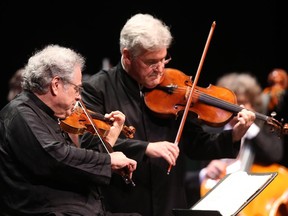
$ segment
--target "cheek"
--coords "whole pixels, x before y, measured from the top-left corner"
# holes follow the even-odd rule
[[[71,109],[72,107],[73,109],[73,104],[75,104],[75,93],[71,91],[66,90],[68,91],[64,92],[63,93],[63,94],[60,100],[59,101],[60,105],[61,104],[62,109],[66,111]]]
[[[61,106],[61,110],[63,111],[61,111],[63,114],[64,115],[67,117],[71,115],[73,111],[74,105],[73,105],[74,103],[70,101],[72,100],[67,101],[69,100],[65,100],[64,102],[64,99]]]

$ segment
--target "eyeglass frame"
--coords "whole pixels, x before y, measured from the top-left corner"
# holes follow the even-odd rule
[[[155,70],[159,65],[159,63],[163,64],[164,66],[169,63],[172,59],[171,55],[168,53],[167,54],[163,59],[158,61],[157,63],[149,64],[145,62],[140,58],[139,58],[143,64],[144,64],[150,69],[151,69]]]
[[[68,79],[61,78],[62,81],[73,86],[74,86],[74,90],[77,92],[74,92],[80,95],[83,90],[83,87],[75,84],[67,80]]]

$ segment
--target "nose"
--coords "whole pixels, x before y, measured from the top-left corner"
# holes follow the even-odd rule
[[[154,70],[155,70],[159,72],[160,73],[162,73],[165,66],[165,64],[161,61],[159,61],[156,65],[155,63]]]

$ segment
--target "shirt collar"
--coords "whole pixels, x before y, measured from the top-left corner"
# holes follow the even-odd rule
[[[58,118],[54,115],[54,111],[49,107],[41,100],[33,93],[29,91],[24,91],[24,94],[26,94],[28,98],[29,98],[42,110],[50,116],[55,119],[56,119]]]

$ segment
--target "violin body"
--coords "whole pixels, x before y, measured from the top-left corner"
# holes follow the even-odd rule
[[[144,95],[144,99],[147,106],[158,115],[163,116],[170,116],[172,115],[177,116],[180,112],[184,110],[193,84],[192,77],[186,75],[182,72],[176,69],[166,68],[163,77],[162,83],[151,91],[146,91]],[[204,88],[196,86],[194,90],[193,97],[189,111],[195,113],[198,117],[200,119],[210,126],[222,126],[228,122],[233,117],[233,113],[222,108],[219,108],[213,105],[213,103],[220,103],[220,107],[222,102],[228,102],[232,104],[237,104],[236,94],[227,88],[218,87],[210,84],[207,88]]]
[[[89,132],[95,135],[98,132],[101,136],[105,137],[105,133],[109,130],[112,125],[112,122],[104,118],[104,116],[98,113],[93,112],[89,111],[90,116],[91,114],[92,120],[94,122],[91,123],[87,116],[80,108],[76,108],[72,113],[72,114],[65,119],[60,122],[60,125],[63,130],[71,134],[76,134],[83,135],[84,132]],[[127,138],[133,138],[136,130],[133,126],[128,126],[124,125],[122,131]],[[93,126],[96,126],[98,130],[96,131],[96,128]]]
[[[69,133],[73,134],[77,134],[82,135],[87,131],[91,133],[95,134],[95,131],[94,131],[92,126],[88,119],[85,115],[84,113],[74,112],[64,120],[60,122],[60,125],[63,130]],[[97,125],[97,126],[100,131],[101,128],[101,134],[104,135],[105,131],[109,130],[110,129],[110,125],[105,122],[95,119],[93,119],[94,124]]]

